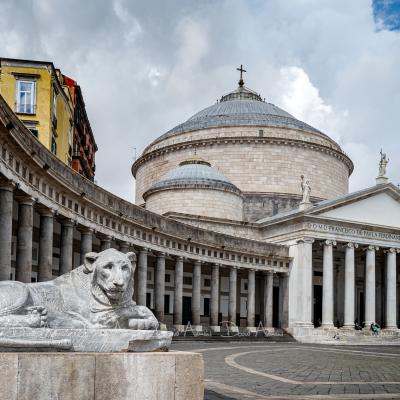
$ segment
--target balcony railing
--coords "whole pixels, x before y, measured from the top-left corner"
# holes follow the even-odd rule
[[[31,104],[15,103],[15,112],[21,114],[27,114],[31,115],[36,114],[36,104]]]

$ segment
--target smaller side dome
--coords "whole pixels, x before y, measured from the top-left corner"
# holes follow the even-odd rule
[[[210,163],[197,157],[193,157],[181,162],[177,168],[173,169],[159,179],[160,180],[146,191],[143,196],[145,200],[151,194],[157,191],[168,189],[183,188],[211,189],[229,191],[241,195],[241,191],[220,172],[212,167]]]
[[[175,213],[230,220],[243,220],[243,199],[241,191],[220,172],[213,168],[209,162],[195,157],[193,157],[180,163],[179,166],[173,169],[163,176],[160,180],[144,193],[145,205],[146,209],[161,214]]]

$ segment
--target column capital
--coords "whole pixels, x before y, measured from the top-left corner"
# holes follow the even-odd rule
[[[248,268],[248,271],[251,272],[255,272],[258,270],[254,268]]]
[[[387,254],[388,253],[393,253],[391,254],[395,253],[394,254],[400,253],[400,249],[396,248],[388,248],[390,249],[386,249],[382,251]]]
[[[380,248],[377,246],[373,245],[370,245],[366,246],[362,249],[365,251],[378,251]]]
[[[12,181],[11,181],[4,179],[0,179],[0,190],[4,190],[12,192],[14,191],[17,185]]]
[[[130,248],[131,246],[131,244],[129,242],[125,241],[121,241],[117,243],[119,244],[118,245],[121,247]]]
[[[198,265],[202,265],[203,262],[200,260],[194,260],[194,264],[196,265],[197,264]]]
[[[94,231],[95,230],[89,227],[82,226],[77,228],[80,233],[83,234],[93,234]]]
[[[165,252],[156,252],[157,259],[158,258],[165,258],[166,254]]]
[[[56,213],[54,209],[46,207],[42,205],[39,205],[36,209],[36,210],[40,215],[41,216],[54,217],[55,213]]]
[[[63,226],[75,226],[75,221],[69,218],[65,217],[61,217],[59,221],[59,223]]]
[[[324,246],[331,246],[333,247],[337,245],[337,242],[334,240],[327,239],[329,240],[324,240],[323,242],[319,243]]]
[[[268,271],[263,271],[263,274],[267,276],[271,276],[271,275],[273,276],[275,272],[276,271],[270,270],[266,270]]]
[[[236,266],[229,266],[229,268],[234,270],[238,270],[241,268],[239,267],[235,265]]]
[[[219,263],[213,263],[212,266],[214,268],[218,268],[222,265]]]
[[[102,242],[106,242],[110,241],[110,243],[113,239],[113,237],[109,235],[103,234],[99,234],[98,237]]]
[[[149,249],[145,247],[144,247],[140,249],[139,252],[140,253],[146,253],[146,255],[149,251]]]
[[[182,261],[183,263],[184,257],[182,256],[176,256],[176,261]]]
[[[26,195],[21,195],[23,196],[16,196],[15,199],[18,203],[24,205],[28,205],[32,206],[35,204],[36,200],[36,199],[30,196]]]
[[[304,238],[297,239],[296,242],[298,244],[306,243],[307,244],[312,244],[316,241],[312,238],[308,237],[304,237]]]
[[[344,248],[357,249],[359,247],[358,243],[350,242],[343,244],[342,248],[343,247]]]

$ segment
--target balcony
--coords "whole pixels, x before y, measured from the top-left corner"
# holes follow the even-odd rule
[[[36,104],[29,104],[19,103],[15,103],[15,113],[19,114],[23,114],[32,115],[36,114]]]

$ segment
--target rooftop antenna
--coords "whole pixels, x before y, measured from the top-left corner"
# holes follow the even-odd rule
[[[237,68],[237,71],[240,71],[240,74],[239,87],[243,87],[244,85],[243,76],[243,72],[247,72],[243,67],[242,63],[240,66],[240,68]]]

